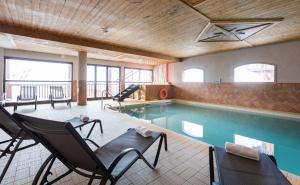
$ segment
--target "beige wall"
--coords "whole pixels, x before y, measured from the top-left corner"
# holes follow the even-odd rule
[[[197,56],[185,59],[180,63],[169,64],[169,78],[173,85],[174,89],[174,97],[178,99],[183,99],[208,103],[230,105],[287,112],[300,114],[300,41],[284,43],[237,50],[202,56]],[[277,69],[276,73],[277,83],[234,83],[234,67],[249,63],[264,63],[275,64]],[[204,79],[205,83],[181,83],[181,75],[184,70],[190,68],[200,68],[204,70]],[[210,83],[221,78],[222,83],[218,84]]]
[[[266,63],[275,64],[277,68],[277,83],[300,83],[300,41],[294,41],[285,43],[262,46],[231,51],[201,56],[197,56],[189,58],[184,59],[183,62],[171,64],[169,66],[169,80],[174,83],[181,82],[181,75],[183,70],[191,68],[199,68],[204,70],[204,82],[211,82],[220,78],[221,78],[222,82],[233,82],[234,78],[233,73],[235,67],[243,64],[252,63]]]
[[[3,70],[4,57],[16,57],[34,59],[46,60],[59,61],[72,62],[73,64],[73,80],[78,80],[78,57],[74,56],[70,56],[60,55],[51,54],[35,52],[19,50],[15,50],[9,49],[0,48],[0,80],[1,78],[0,85],[0,92],[3,92],[3,78],[2,80],[3,75],[4,69]],[[149,65],[144,65],[132,63],[124,62],[120,62],[104,60],[94,59],[88,58],[87,63],[90,64],[108,65],[113,66],[120,66],[121,68],[121,82],[125,82],[122,78],[124,75],[124,68],[127,67],[136,68],[149,69],[153,69],[153,66]]]

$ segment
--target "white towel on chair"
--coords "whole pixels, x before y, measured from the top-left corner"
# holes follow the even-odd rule
[[[80,120],[83,122],[88,122],[89,121],[89,117],[85,115],[80,115]]]
[[[144,137],[148,137],[152,135],[152,131],[147,129],[147,128],[139,126],[140,127],[135,128],[136,132]]]
[[[231,143],[227,142],[225,144],[225,148],[226,152],[236,155],[246,158],[259,161],[260,156],[260,152],[257,150],[241,145]]]

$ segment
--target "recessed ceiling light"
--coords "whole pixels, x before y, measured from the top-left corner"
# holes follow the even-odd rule
[[[103,33],[108,33],[109,32],[108,27],[102,27],[101,30]]]

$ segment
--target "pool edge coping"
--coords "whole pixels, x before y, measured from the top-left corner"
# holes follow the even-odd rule
[[[216,104],[200,102],[186,100],[180,99],[171,99],[171,102],[188,105],[201,107],[205,107],[218,109],[234,111],[239,112],[250,113],[254,114],[270,116],[294,119],[300,120],[300,114],[294,113],[284,112],[280,111],[276,111],[263,109],[249,108],[245,107],[228,105]]]
[[[264,109],[250,108],[238,106],[229,105],[217,104],[200,102],[187,100],[179,99],[169,99],[165,100],[159,100],[147,101],[135,102],[131,104],[123,105],[122,106],[123,108],[128,107],[140,105],[154,104],[165,103],[175,103],[187,105],[200,107],[207,108],[211,108],[220,110],[224,110],[238,112],[247,113],[265,116],[270,116],[280,118],[291,119],[296,120],[300,120],[300,114],[287,112],[277,111]]]

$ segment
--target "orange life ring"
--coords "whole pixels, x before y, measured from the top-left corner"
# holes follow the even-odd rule
[[[159,92],[159,95],[160,99],[166,99],[168,96],[168,92],[166,88],[161,88]]]

